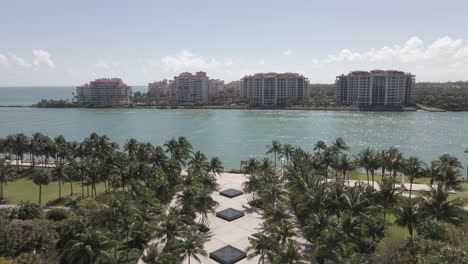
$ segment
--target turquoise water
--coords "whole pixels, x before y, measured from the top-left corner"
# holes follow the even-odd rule
[[[62,134],[69,140],[81,140],[92,132],[108,135],[111,139],[121,144],[131,137],[155,144],[162,144],[171,137],[186,136],[195,147],[210,156],[219,156],[228,168],[238,168],[240,160],[252,156],[261,157],[265,154],[266,146],[274,139],[312,150],[314,143],[320,139],[329,141],[338,136],[342,136],[351,147],[351,153],[355,153],[365,147],[380,149],[395,145],[407,155],[415,155],[427,161],[437,158],[440,154],[449,153],[458,157],[465,163],[467,157],[463,152],[468,146],[468,114],[462,112],[438,113],[416,112],[391,113],[373,112],[284,111],[203,110],[112,109],[46,109],[24,108],[0,108],[0,136],[18,132],[29,134],[39,131],[50,136]]]
[[[0,87],[0,106],[3,106],[7,105],[12,106],[12,105],[17,106],[32,105],[36,103],[42,99],[67,99],[71,100],[75,91],[75,87],[69,86],[63,86],[59,87]],[[143,86],[136,86],[132,87],[134,91],[139,91],[146,92],[147,87]]]

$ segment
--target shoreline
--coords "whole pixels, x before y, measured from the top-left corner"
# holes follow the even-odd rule
[[[0,105],[0,108],[36,108],[59,109],[132,109],[150,109],[173,110],[177,109],[207,110],[264,110],[271,111],[269,110],[288,111],[325,111],[348,112],[414,112],[418,110],[413,107],[409,108],[395,109],[361,109],[354,107],[317,107],[297,106],[280,108],[270,107],[258,107],[236,106],[211,105],[199,106],[187,106],[181,105],[177,106],[171,105],[151,105],[117,106],[90,107],[88,106],[74,106],[52,107],[54,106],[46,107],[39,107],[35,105]]]
[[[267,110],[290,111],[325,111],[348,112],[415,112],[420,111],[437,113],[446,112],[468,112],[468,109],[456,109],[452,110],[440,109],[436,109],[429,107],[423,107],[419,106],[413,107],[406,107],[399,109],[386,108],[380,109],[362,109],[355,107],[324,107],[302,106],[296,106],[280,108],[270,107],[252,107],[236,105],[237,106],[215,105],[193,106],[185,105],[148,105],[104,106],[100,107],[82,106],[75,105],[55,107],[53,106],[41,107],[34,105],[0,105],[0,108],[36,108],[59,109],[75,109],[79,108],[88,109],[155,109],[170,110],[174,109],[211,110]]]

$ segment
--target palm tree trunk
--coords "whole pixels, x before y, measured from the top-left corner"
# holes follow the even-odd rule
[[[277,160],[276,155],[277,155],[275,150],[274,154],[275,160],[275,170],[277,167]]]
[[[369,171],[370,170],[366,169],[367,181],[368,187],[370,182],[369,175]]]
[[[69,182],[70,186],[70,196],[74,195],[73,194],[73,186],[72,181]]]
[[[41,205],[41,200],[42,196],[41,198],[42,190],[42,186],[43,185],[39,184],[39,205]]]
[[[381,184],[383,182],[385,175],[385,169],[386,168],[382,167],[382,173]]]
[[[374,189],[374,171],[371,171],[372,181],[372,186]]]
[[[328,166],[326,166],[325,171],[325,182],[329,181],[328,180]]]
[[[411,200],[412,188],[413,182],[413,178],[411,178],[410,181],[410,186],[409,197]]]
[[[386,210],[384,205],[383,210],[383,223],[385,229],[386,221]]]
[[[61,180],[59,180],[59,198],[61,198],[61,189],[62,185]]]
[[[84,181],[82,178],[81,182],[82,192],[82,198],[84,198]]]
[[[4,199],[4,184],[2,180],[0,183],[0,201],[3,201]]]

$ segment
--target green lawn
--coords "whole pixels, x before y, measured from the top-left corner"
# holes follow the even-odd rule
[[[459,197],[462,199],[465,206],[468,206],[468,182],[463,182],[462,185],[463,190],[460,192],[455,193],[457,194],[451,194],[449,195],[449,199],[454,199]],[[361,173],[361,172],[357,170],[350,172],[350,179],[355,180],[367,180],[367,177],[365,173]],[[419,179],[415,179],[414,183],[419,184],[429,184],[431,179],[427,178],[417,178]],[[374,179],[377,183],[381,181],[381,176],[380,174],[378,175],[374,175]],[[396,176],[397,182],[401,180],[400,176]],[[405,178],[405,182],[409,183],[410,182],[406,179]],[[418,194],[417,190],[412,193]],[[371,176],[369,175],[369,176],[371,180]]]
[[[5,187],[4,192],[5,197],[9,204],[17,204],[23,201],[29,201],[33,203],[38,203],[39,193],[39,187],[33,183],[31,179],[19,179],[13,182],[9,182]],[[50,184],[42,187],[42,203],[44,206],[47,202],[58,198],[58,194],[59,186],[58,182],[51,182]],[[62,197],[69,196],[70,194],[70,185],[66,182],[62,187]],[[79,182],[75,182],[73,185],[74,196],[78,196],[81,195],[81,186]],[[99,183],[96,187],[98,193],[103,192],[104,190],[104,183]],[[86,188],[85,190],[85,196],[86,194]]]
[[[403,228],[394,224],[395,219],[395,215],[391,213],[386,215],[386,223],[388,224],[387,229],[387,235],[386,237],[393,239],[397,239],[402,240],[408,237],[409,234],[407,229],[405,228]]]

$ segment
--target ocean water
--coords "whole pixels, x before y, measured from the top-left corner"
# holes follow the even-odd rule
[[[32,105],[43,99],[65,99],[72,100],[75,92],[75,87],[69,86],[55,86],[51,87],[0,87],[0,106],[10,105],[19,106]],[[132,86],[134,92],[136,91],[147,92],[147,87],[143,86]]]
[[[266,147],[274,139],[310,150],[318,140],[330,141],[341,135],[351,148],[350,153],[354,154],[365,147],[369,147],[380,150],[392,146],[398,147],[407,157],[413,155],[429,162],[444,153],[449,153],[459,158],[465,165],[468,156],[462,152],[468,147],[468,114],[463,112],[430,113],[426,112],[360,112],[253,110],[197,110],[127,109],[40,109],[24,107],[0,107],[0,137],[13,133],[22,132],[28,135],[39,131],[52,137],[61,134],[69,140],[82,140],[92,132],[107,135],[122,146],[128,138],[133,137],[141,141],[161,145],[172,137],[186,136],[196,149],[205,152],[208,157],[219,156],[227,168],[238,168],[241,161],[252,157],[265,157]],[[63,98],[73,88],[35,88],[24,96],[24,91],[15,90],[5,97],[4,88],[0,88],[1,104],[29,104],[47,93],[55,93],[56,98]],[[14,98],[13,94],[20,95]]]

